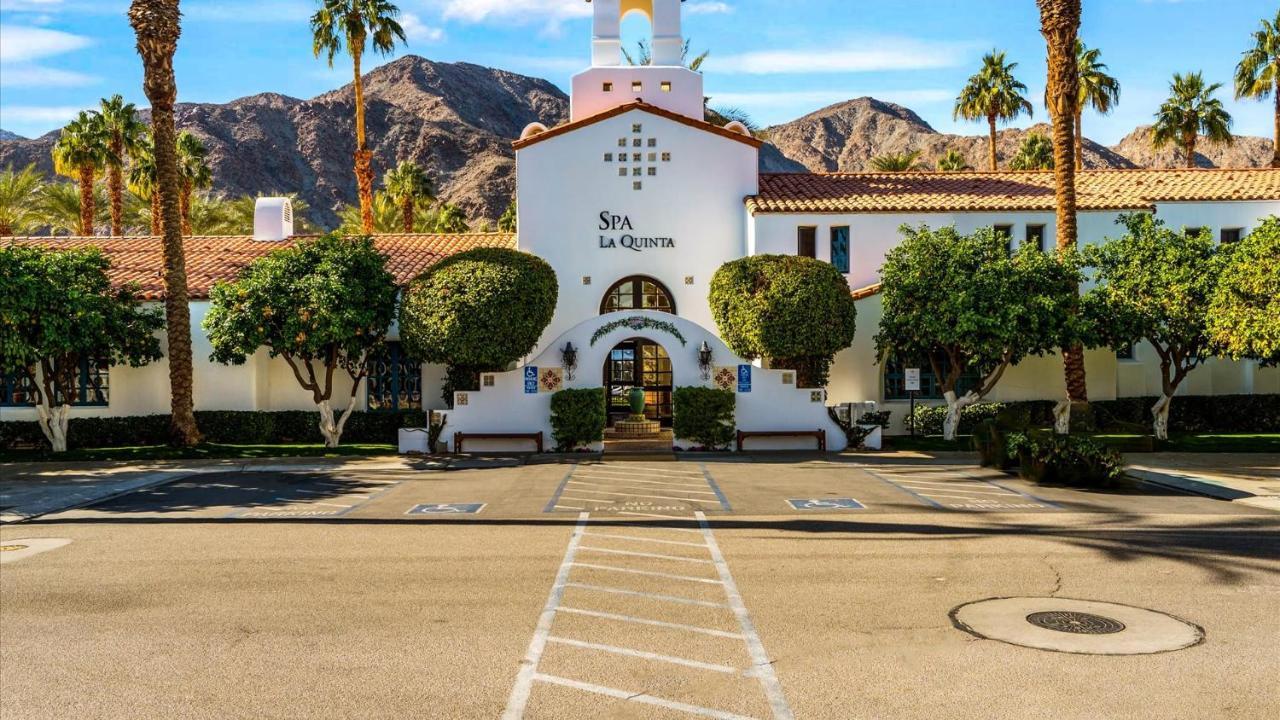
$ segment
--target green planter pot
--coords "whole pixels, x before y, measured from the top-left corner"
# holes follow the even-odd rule
[[[629,404],[632,414],[637,415],[643,415],[646,403],[646,394],[643,388],[637,387],[633,387],[628,393]]]

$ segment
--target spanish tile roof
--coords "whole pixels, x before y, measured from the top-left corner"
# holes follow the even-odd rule
[[[751,213],[872,213],[899,212],[1053,211],[1056,207],[1053,172],[1021,172],[761,174],[759,194],[745,199]],[[1186,201],[1223,201],[1280,200],[1280,169],[1177,169],[1173,170],[1088,170],[1077,173],[1077,200],[1080,211],[1131,210],[1153,210],[1156,203]]]
[[[90,246],[100,247],[111,261],[109,276],[113,284],[138,283],[144,299],[157,300],[163,297],[163,256],[161,238],[152,236],[118,238],[98,237],[42,237],[4,238],[1,242],[27,244],[60,249]],[[185,238],[185,252],[189,294],[192,299],[208,298],[210,289],[216,282],[233,280],[241,269],[257,258],[309,236],[299,236],[280,242],[256,241],[249,236],[193,236]],[[508,233],[468,234],[387,234],[374,236],[375,247],[388,258],[388,268],[399,285],[404,286],[433,264],[453,254],[480,247],[516,248],[515,235]]]
[[[753,137],[700,120],[692,118],[646,103],[641,100],[636,100],[579,120],[560,125],[527,138],[515,141],[512,146],[517,150],[632,111],[637,110],[668,119],[681,124],[744,143],[756,148],[762,147],[763,142]]]

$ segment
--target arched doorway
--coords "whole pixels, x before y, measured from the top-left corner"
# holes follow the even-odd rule
[[[616,345],[606,358],[603,370],[604,386],[606,390],[606,408],[608,425],[612,427],[614,422],[630,415],[629,394],[633,387],[643,387],[646,395],[645,417],[657,421],[664,427],[670,427],[672,420],[673,373],[671,360],[665,349],[659,344],[647,339],[638,337],[626,340]]]
[[[632,310],[647,310],[675,314],[676,308],[672,294],[661,282],[649,276],[630,276],[615,283],[605,294],[601,304],[600,314]]]

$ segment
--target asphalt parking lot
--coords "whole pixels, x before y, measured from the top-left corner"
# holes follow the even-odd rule
[[[7,552],[0,578],[0,710],[4,717],[307,717],[572,718],[576,717],[929,718],[1270,717],[1280,713],[1274,638],[1280,637],[1280,514],[1140,484],[1104,493],[1041,487],[959,462],[905,457],[820,457],[662,463],[583,462],[451,471],[342,469],[206,474],[0,529]],[[1174,652],[1125,656],[1075,655],[981,639],[958,628],[949,615],[958,606],[987,598],[1019,597],[1087,599],[1150,608],[1203,628],[1203,642]]]

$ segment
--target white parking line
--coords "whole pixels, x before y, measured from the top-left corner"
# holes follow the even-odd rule
[[[585,509],[574,506],[567,506],[558,504],[554,506],[555,508],[581,511]]]
[[[565,607],[560,607],[559,612],[595,617],[599,618],[685,631],[725,638],[745,640],[745,636],[740,633],[736,633],[709,628],[677,623],[673,623],[646,618],[589,610]]]
[[[629,488],[639,490],[645,490],[652,491],[657,490],[665,492],[677,492],[694,494],[715,495],[714,492],[702,490],[690,490],[667,488],[656,488],[631,485],[632,481],[624,481],[605,483],[598,483],[586,482],[575,480],[571,480],[566,484],[571,485],[584,485],[594,487],[602,487],[618,489]]]
[[[679,580],[709,584],[723,584],[720,580],[705,578],[679,575],[612,566],[574,562],[573,566],[609,571]]]
[[[615,594],[639,597],[674,603],[719,608],[728,608],[728,604],[689,598],[617,588],[582,583],[570,582],[565,586]]]
[[[596,532],[586,532],[585,535],[596,537],[600,537],[643,542],[704,548],[706,547],[704,543],[694,543],[636,536]]]
[[[615,492],[590,490],[575,488],[574,492],[627,497],[634,497],[675,500],[688,502],[707,503],[712,503],[719,504],[719,500],[703,499],[699,499],[673,496]]]
[[[627,556],[660,559],[695,563],[700,564],[713,564],[712,561],[689,557],[621,550],[616,549],[582,546],[581,545],[580,550]]]
[[[670,709],[717,720],[754,720],[748,717],[694,705],[664,699],[645,694],[598,685],[560,677],[537,673],[534,679],[538,681],[562,686],[628,701]]]
[[[704,662],[623,647],[550,636],[547,642],[594,650],[644,659],[669,663],[697,669],[714,671],[726,674],[745,674],[747,671],[725,665]]]
[[[640,479],[634,476],[618,475],[602,475],[595,473],[574,473],[573,478],[580,478],[594,480],[602,480],[620,482],[639,482],[639,483],[681,487],[706,487],[706,483],[684,483],[657,481],[644,479]]]

